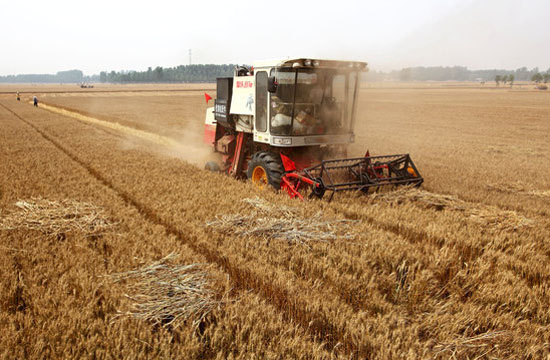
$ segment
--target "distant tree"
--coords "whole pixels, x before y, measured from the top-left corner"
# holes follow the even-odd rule
[[[510,84],[510,87],[512,87],[515,79],[515,76],[512,74],[511,73],[508,77],[508,80]]]
[[[72,82],[78,83],[82,82],[83,78],[83,72],[80,70],[70,70],[66,71],[61,71],[57,72],[56,77],[58,81],[63,83]]]
[[[401,70],[400,76],[400,80],[403,81],[410,81],[412,78],[412,69],[410,68],[405,68]]]
[[[507,75],[503,75],[501,78],[501,82],[502,81],[505,86],[508,80],[508,76]]]
[[[494,81],[496,82],[496,86],[499,86],[499,82],[500,83],[502,79],[501,75],[496,75]]]
[[[544,78],[543,75],[538,72],[537,72],[531,77],[531,81],[532,81],[538,84],[538,83],[542,82]]]
[[[107,80],[107,73],[105,71],[101,71],[100,74],[100,82],[106,82]]]
[[[526,80],[526,76],[528,76],[529,71],[526,67],[522,67],[515,70],[515,78],[518,80]]]
[[[163,79],[163,68],[161,67],[156,67],[154,71],[154,77],[156,81],[162,81]]]
[[[548,72],[542,75],[543,79],[543,81],[545,84],[549,82],[550,82],[550,72]]]

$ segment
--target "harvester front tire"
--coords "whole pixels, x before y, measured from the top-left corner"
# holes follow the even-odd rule
[[[248,165],[247,176],[254,184],[260,188],[264,188],[267,184],[271,185],[274,189],[279,190],[281,185],[281,178],[284,171],[281,159],[278,154],[267,152],[258,152],[253,155]]]

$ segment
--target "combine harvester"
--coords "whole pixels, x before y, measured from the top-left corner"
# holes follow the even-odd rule
[[[311,189],[310,196],[323,197],[326,191],[331,191],[330,200],[335,192],[355,190],[364,192],[384,186],[407,185],[421,185],[423,179],[408,154],[379,156],[370,156],[368,152],[362,158],[347,158],[347,146],[355,141],[354,126],[361,71],[367,71],[367,64],[363,62],[303,59],[258,62],[251,68],[240,66],[235,69],[234,77],[217,78],[217,95],[213,107],[207,108],[205,124],[205,142],[214,147],[215,152],[222,154],[220,162],[208,162],[204,168],[214,171],[223,171],[237,178],[248,178],[260,188],[269,186],[286,191],[290,196],[302,199],[307,188]]]

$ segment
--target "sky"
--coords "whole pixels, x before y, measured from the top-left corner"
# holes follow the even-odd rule
[[[40,1],[3,1],[0,17],[0,75],[35,73],[53,73],[64,70],[80,69],[87,75],[114,70],[146,70],[148,66],[170,67],[189,63],[189,49],[192,63],[230,63],[249,64],[257,60],[293,57],[308,57],[367,61],[371,69],[386,71],[411,66],[466,66],[471,69],[515,69],[521,67],[550,69],[550,0],[376,0],[302,1],[298,0],[260,1],[205,0],[201,1],[58,0]]]

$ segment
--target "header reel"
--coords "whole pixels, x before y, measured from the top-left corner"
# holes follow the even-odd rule
[[[281,179],[281,187],[292,197],[303,199],[300,189],[309,186],[312,190],[309,197],[323,198],[327,190],[332,192],[328,201],[333,199],[334,193],[342,191],[361,191],[365,193],[377,191],[383,187],[405,185],[421,186],[423,180],[417,168],[408,154],[376,156],[371,156],[367,153],[366,157],[331,160],[323,160],[317,165],[297,171],[293,162],[282,153],[281,156],[285,171]]]

